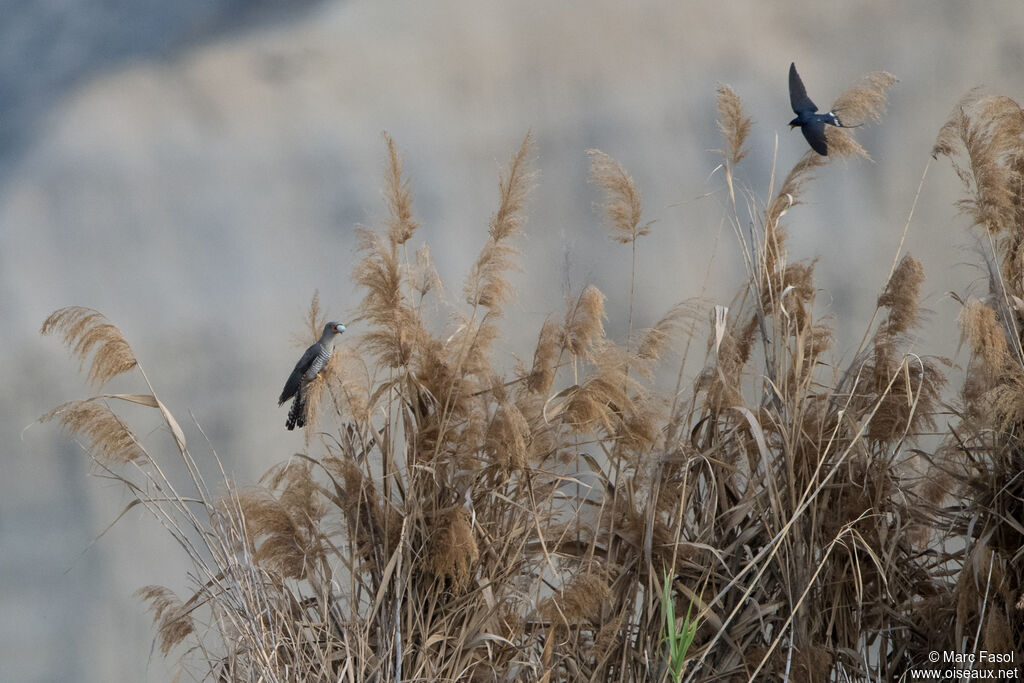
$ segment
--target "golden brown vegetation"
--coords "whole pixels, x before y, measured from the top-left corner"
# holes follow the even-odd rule
[[[989,289],[983,300],[972,297],[964,301],[959,324],[971,355],[947,444],[932,459],[931,481],[939,483],[928,489],[932,526],[946,531],[942,552],[936,556],[954,564],[960,572],[941,584],[936,594],[922,601],[923,609],[916,624],[922,647],[957,648],[966,640],[977,650],[1024,652],[1024,451],[1020,438],[1024,431],[1024,350],[1021,337],[1024,320],[1024,269],[1021,262],[1024,242],[1024,110],[1008,97],[979,95],[975,90],[963,99],[939,134],[932,154],[950,157],[968,195],[958,205],[983,232]]]
[[[944,439],[932,439],[945,383],[944,361],[910,353],[924,277],[920,262],[906,255],[879,289],[877,316],[852,362],[840,368],[828,359],[833,332],[815,312],[814,262],[789,263],[783,215],[799,203],[812,172],[830,160],[808,152],[767,202],[748,196],[753,225],[737,211],[735,174],[751,124],[734,90],[719,89],[724,164],[734,225],[749,274],[732,305],[713,307],[704,363],[688,389],[680,366],[678,392],[661,397],[655,381],[703,308],[693,301],[675,306],[649,329],[618,344],[605,334],[605,294],[588,285],[538,331],[537,344],[512,373],[496,364],[494,351],[532,178],[528,136],[499,179],[497,212],[462,290],[452,329],[433,330],[421,316],[421,304],[441,288],[424,244],[410,257],[406,247],[417,237],[411,194],[394,142],[387,137],[386,223],[360,234],[362,258],[355,270],[362,336],[339,349],[315,393],[306,439],[315,447],[272,468],[259,485],[211,495],[175,421],[154,395],[106,395],[66,405],[47,415],[86,439],[94,458],[115,471],[188,553],[196,567],[194,592],[184,600],[154,585],[140,591],[153,610],[163,654],[190,642],[184,660],[195,679],[282,681],[513,680],[670,680],[663,633],[663,578],[677,616],[691,609],[699,624],[681,673],[684,680],[898,680],[935,650],[1009,652],[1024,639],[1024,504],[1024,355],[1020,335],[1024,312],[1024,147],[1021,109],[1005,98],[966,100],[941,133],[935,152],[970,162],[957,168],[971,196],[963,206],[992,240],[991,292],[986,300],[966,299],[961,320],[972,360]],[[136,364],[119,331],[92,311],[65,308],[46,321],[83,360],[95,349],[91,378],[100,384]],[[160,408],[191,475],[192,492],[184,498],[109,406],[112,398]],[[592,178],[602,188],[613,241],[631,245],[635,272],[638,238],[652,232],[631,176],[607,155],[591,151]],[[858,119],[878,118],[893,77],[872,73],[835,104]],[[828,146],[837,156],[865,155],[848,130],[838,130]],[[315,297],[309,315],[311,335],[323,324]]]

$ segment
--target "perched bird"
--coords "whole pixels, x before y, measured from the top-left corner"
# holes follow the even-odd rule
[[[327,364],[332,355],[335,335],[342,333],[346,330],[345,325],[335,322],[330,322],[325,325],[321,338],[305,351],[287,380],[279,399],[279,406],[294,396],[294,401],[287,416],[286,426],[288,430],[305,426],[307,391],[308,384],[316,377]]]
[[[814,151],[826,157],[828,153],[825,131],[825,124],[840,127],[852,127],[843,125],[835,112],[831,111],[826,114],[817,114],[818,108],[807,95],[805,87],[792,62],[789,72],[789,91],[792,109],[798,115],[788,123],[791,128],[800,127],[804,136]]]

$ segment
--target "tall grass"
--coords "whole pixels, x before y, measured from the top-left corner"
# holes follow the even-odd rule
[[[380,229],[360,232],[358,339],[341,344],[314,388],[305,452],[277,464],[253,487],[223,477],[212,494],[177,423],[152,390],[140,395],[100,395],[59,407],[47,415],[86,442],[94,459],[161,522],[194,564],[194,587],[186,597],[154,585],[139,590],[153,611],[161,651],[180,655],[188,675],[200,680],[295,681],[500,680],[898,680],[935,650],[1007,652],[1022,645],[1023,465],[1017,434],[1024,428],[1024,353],[1019,336],[1024,297],[1024,147],[1022,110],[1006,97],[965,100],[940,135],[934,153],[952,157],[969,193],[962,205],[988,237],[991,292],[986,299],[966,299],[961,319],[971,360],[956,406],[946,407],[944,360],[910,353],[924,277],[920,262],[905,255],[878,288],[877,310],[852,361],[840,367],[831,360],[832,329],[816,313],[815,263],[789,261],[784,216],[798,205],[815,171],[833,159],[867,156],[848,130],[829,128],[829,158],[808,152],[765,200],[737,177],[751,124],[736,93],[724,85],[718,92],[727,214],[741,247],[748,275],[729,306],[683,301],[646,329],[633,332],[633,293],[613,295],[630,307],[629,335],[618,341],[605,335],[605,294],[588,285],[538,329],[536,344],[510,372],[495,360],[533,176],[528,135],[499,178],[496,210],[445,329],[432,329],[421,309],[441,289],[425,243],[418,243],[411,187],[390,137],[384,190],[389,217]],[[119,330],[94,311],[71,307],[52,314],[41,331],[59,333],[98,384],[140,367]],[[631,270],[641,267],[638,239],[658,240],[631,176],[609,156],[592,151],[592,179],[603,190],[612,240],[630,247]],[[160,409],[191,478],[176,484],[113,408],[122,400]],[[846,119],[878,119],[894,77],[871,73],[836,101]],[[708,329],[700,372],[686,373],[687,348]],[[324,322],[315,297],[308,312],[311,339]],[[666,647],[665,635],[689,632],[688,648]],[[661,394],[662,377],[678,377],[673,394]],[[943,442],[920,440],[943,425]]]

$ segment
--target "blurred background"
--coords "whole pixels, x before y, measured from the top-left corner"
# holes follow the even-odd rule
[[[243,486],[303,446],[301,434],[285,432],[276,397],[300,350],[293,344],[314,291],[332,319],[348,320],[358,301],[348,274],[356,257],[354,228],[381,224],[385,129],[401,147],[422,227],[413,244],[427,240],[454,305],[497,202],[497,175],[529,130],[540,181],[529,202],[517,301],[508,312],[500,354],[527,358],[543,318],[586,284],[595,283],[608,297],[610,335],[625,338],[630,250],[607,239],[596,189],[587,183],[587,148],[601,148],[629,170],[644,195],[646,219],[657,221],[639,246],[635,325],[651,325],[671,303],[697,295],[727,305],[744,278],[736,237],[726,221],[714,88],[727,82],[739,93],[754,124],[738,180],[764,203],[775,164],[776,184],[808,147],[799,132],[789,132],[788,65],[795,60],[811,97],[824,109],[864,72],[887,69],[899,78],[883,122],[855,132],[874,160],[830,163],[788,215],[791,260],[818,257],[819,310],[837,326],[836,361],[849,360],[861,339],[900,242],[936,133],[963,94],[975,86],[1022,101],[1024,2],[965,3],[930,0],[825,2],[623,2],[619,0],[374,2],[370,0],[0,0],[0,359],[3,444],[0,489],[0,681],[170,681],[176,668],[151,649],[153,629],[134,590],[155,582],[187,594],[186,556],[156,524],[134,509],[90,547],[129,501],[120,486],[97,475],[86,453],[52,425],[33,425],[40,413],[92,392],[58,339],[37,335],[42,319],[59,306],[96,307],[124,331],[158,393],[185,427],[193,451],[216,482],[213,451]],[[953,357],[958,349],[952,291],[984,293],[973,239],[953,204],[962,191],[947,162],[929,169],[904,248],[923,260],[931,321],[916,350]],[[174,461],[172,443],[146,410],[127,413],[153,455]],[[135,372],[108,385],[110,391],[145,391]]]

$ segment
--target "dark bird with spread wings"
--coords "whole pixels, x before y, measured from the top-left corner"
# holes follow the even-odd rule
[[[812,149],[820,155],[827,156],[828,150],[825,129],[826,124],[838,127],[852,127],[843,125],[834,111],[830,111],[826,114],[817,114],[818,108],[808,96],[804,85],[793,63],[791,63],[789,74],[789,91],[792,109],[798,115],[788,123],[791,128],[800,127],[803,134]]]
[[[345,326],[336,322],[330,322],[325,325],[321,338],[306,350],[298,362],[287,380],[279,399],[279,406],[294,397],[294,401],[289,412],[286,424],[288,430],[305,426],[306,414],[307,389],[309,384],[326,366],[332,355],[335,335],[345,332]]]

